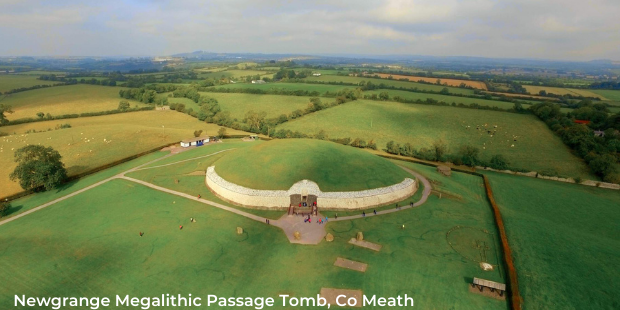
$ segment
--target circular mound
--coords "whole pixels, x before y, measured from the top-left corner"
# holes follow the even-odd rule
[[[356,148],[326,141],[310,139],[285,139],[262,142],[252,147],[239,149],[231,152],[214,163],[217,174],[227,181],[249,188],[265,190],[287,190],[295,183],[304,179],[315,181],[323,192],[365,190],[393,185],[402,182],[406,177],[413,177],[393,163],[386,159]]]

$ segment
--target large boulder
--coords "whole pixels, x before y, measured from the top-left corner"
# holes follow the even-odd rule
[[[362,241],[363,239],[363,234],[362,232],[358,232],[356,238],[357,241]]]
[[[326,237],[325,238],[326,241],[328,242],[332,242],[334,240],[334,236],[330,233],[327,233]]]
[[[295,241],[296,240],[300,240],[301,238],[301,233],[299,231],[295,231],[294,234]]]
[[[236,228],[237,234],[241,235],[242,233],[243,235],[243,228],[239,227]]]

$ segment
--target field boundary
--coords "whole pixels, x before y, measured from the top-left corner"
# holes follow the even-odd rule
[[[491,206],[493,213],[495,223],[500,235],[500,239],[502,247],[503,262],[504,266],[507,271],[508,283],[507,283],[510,290],[510,299],[511,309],[516,310],[521,310],[523,302],[522,297],[520,296],[516,269],[514,265],[512,254],[505,230],[505,228],[500,210],[495,201],[490,183],[488,180],[487,176],[476,171],[468,170],[456,167],[452,167],[452,170],[480,177],[482,178],[485,189],[486,196]],[[404,161],[435,167],[439,166],[439,164],[428,162],[421,162],[406,158],[401,158],[396,156],[383,154],[376,154],[379,156],[390,159]]]
[[[63,183],[64,184],[77,180],[84,177],[95,173],[112,167],[138,158],[143,156],[160,150],[167,147],[180,143],[180,141],[168,144],[155,148],[136,154],[124,158],[92,169],[85,172],[68,177]],[[36,193],[36,190],[30,190],[28,191],[24,191],[11,195],[4,197],[0,197],[0,201],[4,200],[9,202],[32,194]]]

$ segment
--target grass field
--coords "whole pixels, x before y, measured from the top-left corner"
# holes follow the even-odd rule
[[[59,84],[59,82],[50,81],[38,80],[38,76],[20,75],[0,75],[0,94],[15,89],[34,86],[39,85],[52,85]]]
[[[326,76],[314,77],[307,77],[306,80],[310,81],[333,82],[353,83],[357,84],[363,81],[366,82],[371,82],[378,85],[382,83],[389,86],[396,87],[401,87],[407,89],[415,89],[438,92],[442,90],[445,86],[427,84],[411,82],[382,79],[368,78],[347,76],[325,75]],[[470,89],[465,89],[453,87],[448,87],[450,93],[459,94],[468,94],[466,95],[474,94],[474,91]]]
[[[479,148],[481,158],[487,159],[496,154],[502,154],[509,160],[512,166],[537,171],[553,169],[562,175],[593,178],[588,169],[543,123],[533,116],[510,113],[460,108],[359,100],[308,115],[302,118],[279,125],[277,129],[288,129],[315,135],[320,130],[325,130],[331,138],[344,137],[361,138],[367,141],[374,139],[379,148],[383,149],[388,141],[393,140],[402,144],[409,142],[416,148],[428,147],[441,138],[449,147],[449,152],[457,152],[462,145],[471,145]],[[486,130],[498,130],[492,138]],[[476,130],[477,125],[481,126],[481,130]],[[517,141],[512,140],[516,135]]]
[[[617,293],[620,289],[618,262],[620,258],[620,196],[617,191],[516,176],[493,173],[488,173],[496,200],[501,210],[518,273],[521,293],[524,299],[524,309],[616,309],[620,304],[620,297]]]
[[[523,85],[523,86],[530,94],[534,95],[538,95],[540,91],[544,90],[548,93],[559,95],[568,95],[590,97],[599,98],[603,100],[608,99],[597,93],[589,90],[583,89],[560,88],[556,87],[539,86]]]
[[[146,166],[151,168],[130,173],[128,176],[149,182],[153,184],[195,196],[199,195],[203,198],[225,205],[237,208],[247,212],[268,218],[277,219],[284,215],[285,211],[278,211],[262,210],[236,206],[220,199],[209,190],[205,184],[206,169],[211,166],[218,160],[233,151],[246,149],[256,143],[254,142],[245,142],[238,139],[232,140],[223,140],[223,143],[212,144],[202,147],[194,148],[190,150]]]
[[[396,96],[409,100],[415,100],[419,99],[424,101],[428,98],[449,103],[449,104],[456,103],[457,105],[461,103],[465,105],[476,104],[482,106],[497,107],[503,109],[511,109],[514,105],[513,103],[495,100],[489,100],[454,96],[430,94],[412,92],[395,90],[375,90],[363,92],[365,94],[375,94],[379,95],[381,92],[388,91],[390,98],[394,98]],[[530,105],[524,105],[525,109]]]
[[[325,141],[308,139],[286,139],[284,140],[274,140],[258,144],[248,149],[240,149],[228,154],[215,163],[215,170],[221,177],[230,182],[243,186],[255,189],[274,190],[287,190],[296,182],[306,179],[316,182],[322,191],[345,191],[364,190],[393,185],[403,181],[407,177],[411,177],[406,172],[387,160],[355,148]]]
[[[244,89],[245,88],[267,90],[297,90],[316,91],[322,94],[329,91],[333,93],[347,88],[350,89],[356,89],[352,86],[330,85],[317,84],[295,83],[268,83],[262,84],[240,83],[236,83],[234,84],[230,84],[219,86],[215,86],[214,88]]]
[[[192,201],[169,195],[123,180],[116,180],[0,227],[0,265],[0,276],[7,285],[0,286],[0,304],[12,304],[14,294],[33,296],[113,296],[117,294],[145,297],[159,296],[163,293],[199,296],[205,301],[207,294],[225,296],[276,297],[283,293],[298,297],[316,295],[322,287],[361,289],[366,295],[391,296],[407,294],[414,297],[416,307],[443,309],[507,309],[507,303],[468,292],[468,282],[474,276],[504,282],[501,271],[483,272],[475,261],[468,260],[466,251],[455,251],[448,243],[446,233],[457,225],[494,232],[493,220],[479,179],[473,176],[453,174],[450,179],[441,180],[441,186],[463,196],[461,200],[430,198],[427,204],[419,208],[379,217],[327,224],[327,230],[335,236],[334,242],[311,246],[291,245],[279,229]],[[332,266],[337,256],[368,263],[367,273],[361,273]],[[366,240],[383,245],[383,249],[377,253],[346,243],[358,231],[363,231]],[[422,167],[423,173],[433,178],[441,178],[430,168]],[[498,244],[489,244],[488,260],[492,260]],[[478,236],[473,234],[462,241],[474,242]],[[244,235],[234,234],[237,226],[244,228]],[[197,218],[197,223],[189,223],[189,217]],[[139,231],[146,232],[142,238],[137,235]],[[284,309],[278,302],[275,309]]]
[[[436,83],[439,79],[442,85],[446,84],[447,86],[458,87],[462,84],[478,89],[487,90],[486,84],[484,82],[476,81],[464,80],[445,78],[434,78],[414,76],[397,75],[389,74],[378,73],[374,73],[370,75],[377,75],[382,78],[386,79],[391,76],[394,80],[405,79],[413,82],[417,82],[421,81],[429,83]]]
[[[620,102],[620,90],[589,90],[589,91],[605,98],[612,101]]]
[[[309,97],[295,96],[267,95],[246,94],[232,93],[221,93],[201,92],[201,95],[205,95],[217,99],[220,106],[223,111],[229,111],[232,117],[242,120],[248,111],[253,110],[256,112],[267,112],[267,118],[277,117],[283,114],[287,115],[293,111],[299,109],[306,109],[309,103]]]
[[[8,175],[14,168],[13,156],[14,150],[29,144],[40,144],[46,146],[50,146],[59,151],[70,174],[78,174],[120,159],[170,143],[193,137],[194,130],[205,130],[207,135],[216,135],[219,126],[202,122],[185,114],[173,111],[145,111],[94,117],[89,117],[66,120],[59,120],[0,127],[3,132],[17,134],[0,138],[0,185],[2,189],[2,196],[13,194],[22,191],[18,184],[9,180]],[[29,130],[42,131],[68,122],[72,128],[25,134]],[[227,128],[228,134],[243,134],[245,133]],[[165,126],[165,138],[163,134],[164,128],[161,127]]]
[[[12,106],[14,113],[6,115],[9,120],[13,120],[23,118],[37,118],[36,113],[41,112],[46,114],[57,115],[104,111],[117,109],[119,103],[122,99],[117,92],[124,88],[116,87],[112,87],[88,85],[73,85],[69,86],[61,86],[34,90],[7,95],[3,96],[1,103]],[[130,100],[131,106],[145,106],[145,104]]]

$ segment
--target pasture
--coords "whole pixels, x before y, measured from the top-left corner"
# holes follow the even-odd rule
[[[554,171],[562,175],[594,178],[581,160],[571,153],[568,147],[541,122],[535,116],[493,111],[477,110],[473,109],[373,101],[359,100],[307,115],[280,125],[276,129],[287,129],[313,135],[324,129],[330,138],[360,138],[367,141],[374,140],[380,149],[384,149],[390,139],[402,144],[409,142],[417,149],[431,147],[435,141],[442,140],[449,146],[449,153],[457,153],[462,145],[476,146],[480,151],[480,158],[488,160],[492,155],[501,154],[515,167],[536,171]],[[488,134],[488,130],[497,131],[495,135]]]
[[[304,79],[309,81],[332,82],[340,82],[354,84],[358,84],[362,81],[366,83],[371,82],[376,85],[382,84],[394,87],[409,89],[418,89],[424,91],[430,91],[439,92],[446,87],[445,86],[420,83],[394,80],[358,77],[348,76],[326,75],[317,77],[311,76]],[[452,87],[447,87],[450,93],[457,94],[463,94],[467,95],[474,94],[474,90]]]
[[[39,80],[38,76],[22,75],[4,75],[0,74],[0,94],[1,94],[14,89],[30,87],[38,85],[53,85],[60,84],[60,82]]]
[[[593,89],[589,91],[603,97],[608,100],[613,101],[620,102],[620,90],[595,90]]]
[[[12,106],[14,113],[6,115],[9,120],[14,120],[22,118],[37,118],[37,113],[41,112],[45,114],[49,113],[54,116],[68,114],[76,114],[88,112],[97,112],[117,109],[120,101],[123,100],[118,93],[123,88],[119,87],[113,87],[89,85],[72,85],[68,86],[62,86],[39,89],[7,95],[4,95],[0,101],[4,104]],[[137,106],[142,107],[146,105],[137,101],[127,100],[131,103],[131,107]]]
[[[267,118],[277,117],[283,114],[287,115],[293,111],[299,109],[306,109],[309,103],[309,97],[295,96],[271,95],[241,94],[243,93],[221,93],[201,92],[200,94],[217,99],[222,111],[229,111],[232,117],[240,120],[244,119],[247,112],[251,110],[258,112],[267,112]]]
[[[579,89],[563,88],[555,87],[541,86],[523,85],[527,92],[533,95],[537,95],[543,90],[550,94],[561,95],[565,95],[580,96],[587,97],[598,98],[605,100],[608,99],[598,93],[585,89]]]
[[[415,299],[415,305],[422,308],[507,309],[507,302],[469,293],[467,282],[474,276],[504,282],[502,270],[482,272],[477,261],[469,260],[468,251],[480,255],[476,249],[454,248],[448,244],[446,233],[458,226],[490,231],[494,235],[494,223],[479,178],[455,174],[449,179],[442,179],[429,167],[419,167],[424,174],[440,181],[441,186],[461,196],[460,200],[431,198],[421,207],[379,217],[328,223],[326,229],[335,236],[334,242],[322,242],[315,246],[291,245],[283,233],[277,228],[193,201],[166,194],[125,180],[114,180],[23,218],[0,226],[0,236],[8,236],[0,245],[0,262],[11,262],[11,268],[0,268],[0,276],[8,285],[0,286],[0,304],[12,303],[15,293],[30,296],[82,296],[85,291],[97,292],[97,296],[112,296],[119,294],[134,296],[159,296],[162,292],[203,297],[203,302],[208,294],[224,296],[276,297],[283,293],[295,296],[314,296],[323,287],[360,289],[367,295],[390,296],[407,294]],[[337,256],[368,263],[368,271],[362,273],[332,266]],[[363,231],[366,240],[383,245],[383,249],[376,253],[347,243],[359,231]],[[486,257],[492,264],[497,261],[497,242],[490,242]],[[468,244],[477,241],[478,236],[473,234],[462,239]],[[244,233],[240,236],[235,233],[235,227],[243,227]],[[198,221],[190,224],[190,216]]]
[[[426,77],[399,75],[379,73],[371,73],[372,76],[376,75],[382,78],[386,79],[391,76],[394,80],[407,79],[408,81],[417,82],[435,83],[439,81],[439,84],[447,86],[458,87],[462,84],[464,84],[470,87],[483,90],[487,90],[486,84],[484,82],[467,80],[463,80],[446,78]]]
[[[334,93],[344,89],[354,89],[357,87],[345,85],[332,85],[318,84],[296,83],[267,83],[263,84],[241,83],[236,83],[234,84],[229,84],[218,86],[214,86],[213,88],[241,89],[259,89],[268,91],[269,90],[282,90],[287,91],[302,90],[311,92],[315,91],[322,95],[326,92]]]
[[[13,160],[14,150],[29,144],[39,144],[52,147],[60,152],[70,175],[75,175],[120,159],[158,147],[192,137],[194,130],[205,130],[202,135],[215,135],[220,126],[205,123],[185,114],[174,111],[145,111],[102,116],[40,122],[1,127],[0,130],[13,135],[0,137],[0,185],[2,189],[2,196],[10,195],[22,191],[18,183],[10,181],[8,177],[15,167]],[[45,131],[54,128],[58,125],[68,123],[73,128]],[[227,128],[227,134],[245,134],[243,132]],[[28,130],[43,131],[43,132],[24,134]]]
[[[524,177],[488,172],[495,198],[501,210],[519,279],[520,291],[524,300],[524,309],[612,309],[620,306],[620,297],[616,292],[620,291],[620,271],[617,267],[620,256],[620,208],[620,196],[617,191]]]
[[[453,96],[421,93],[412,92],[395,90],[374,90],[364,92],[365,96],[367,94],[371,95],[374,94],[378,95],[382,92],[388,92],[390,98],[398,97],[409,100],[420,100],[424,101],[427,99],[432,99],[438,101],[445,102],[449,104],[455,103],[457,104],[463,104],[468,106],[471,104],[477,104],[481,106],[496,107],[503,109],[513,109],[514,103],[495,100],[489,100],[473,98]],[[524,105],[524,109],[528,107],[528,105]]]
[[[274,190],[288,190],[294,183],[306,179],[316,182],[322,191],[353,191],[371,189],[393,185],[401,182],[410,175],[386,159],[371,154],[362,150],[326,141],[310,139],[284,139],[270,141],[257,144],[247,149],[234,150],[215,163],[215,170],[221,177],[230,182],[253,189]]]

